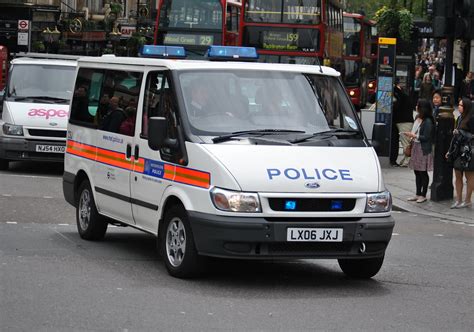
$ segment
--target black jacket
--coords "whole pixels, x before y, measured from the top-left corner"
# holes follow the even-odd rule
[[[434,135],[435,127],[432,119],[431,118],[427,118],[423,120],[421,126],[420,124],[420,129],[418,139],[420,141],[423,153],[423,155],[427,155],[431,153],[432,151],[432,146],[434,142]]]

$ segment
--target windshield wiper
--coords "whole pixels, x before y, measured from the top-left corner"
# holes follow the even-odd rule
[[[16,97],[15,96],[14,101],[20,101],[32,99],[35,100],[46,101],[52,103],[57,103],[62,102],[60,103],[68,102],[68,99],[60,98],[56,97],[42,96],[19,96],[21,97]]]
[[[257,130],[254,130],[240,131],[215,137],[211,140],[215,143],[218,143],[226,141],[234,137],[240,136],[251,135],[267,135],[276,134],[297,133],[306,133],[303,131],[296,130],[276,129],[261,129]]]
[[[296,139],[289,141],[290,143],[295,144],[300,143],[309,139],[319,136],[326,136],[328,137],[333,136],[344,135],[351,136],[360,134],[360,131],[356,130],[352,130],[341,128],[337,128],[328,130],[325,131],[317,132],[307,136]]]

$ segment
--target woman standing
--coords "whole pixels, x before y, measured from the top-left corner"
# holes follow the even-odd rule
[[[450,208],[464,208],[472,206],[472,195],[474,188],[474,119],[471,100],[465,97],[460,100],[458,107],[460,115],[457,119],[453,138],[451,142],[450,148],[446,156],[447,159],[454,161],[455,178],[456,200]],[[462,201],[463,183],[463,173],[467,181],[467,189],[465,201]]]
[[[420,86],[419,98],[422,99],[427,99],[427,100],[431,99],[432,95],[434,91],[434,87],[432,83],[432,80],[429,72],[423,75],[423,81]]]
[[[439,114],[439,110],[442,104],[442,95],[440,90],[435,90],[432,96],[433,112],[433,117],[436,121]]]
[[[421,203],[425,202],[429,183],[429,177],[428,172],[433,170],[433,158],[432,154],[433,134],[435,129],[434,120],[432,116],[432,110],[431,103],[426,99],[419,99],[416,108],[417,114],[417,118],[414,124],[411,132],[402,133],[413,140],[413,144],[411,158],[409,163],[409,167],[414,170],[416,181],[416,196],[408,199],[410,201],[416,201],[417,203]]]

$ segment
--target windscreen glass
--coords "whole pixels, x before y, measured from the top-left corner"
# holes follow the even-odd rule
[[[72,96],[72,90],[74,82],[76,68],[72,66],[62,66],[40,65],[36,64],[32,65],[15,64],[11,73],[8,88],[8,96],[16,99],[33,97],[54,98],[69,100]]]
[[[246,2],[245,13],[245,19],[247,22],[270,23],[312,24],[319,24],[321,9],[320,0],[250,0]]]
[[[360,80],[360,62],[352,60],[345,60],[344,62],[345,66],[345,70],[344,83],[347,86],[355,86],[359,84]]]
[[[361,25],[357,22],[355,18],[348,17],[344,17],[344,54],[347,56],[360,56],[360,39]]]
[[[222,29],[222,15],[223,11],[221,1],[217,0],[164,0],[160,12],[159,24],[160,28],[185,28],[190,30],[197,29]]]
[[[213,71],[190,71],[179,73],[179,83],[183,97],[186,111],[193,135],[212,136],[241,131],[267,129],[286,130],[295,130],[310,133],[325,131],[334,128],[341,128],[351,130],[358,130],[355,116],[343,87],[336,77],[290,72],[268,71],[232,70],[217,70]]]

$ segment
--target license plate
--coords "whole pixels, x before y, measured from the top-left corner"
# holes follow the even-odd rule
[[[292,242],[342,242],[343,236],[343,228],[287,228],[287,241]]]
[[[46,145],[36,145],[36,152],[56,153],[65,153],[65,146]]]

